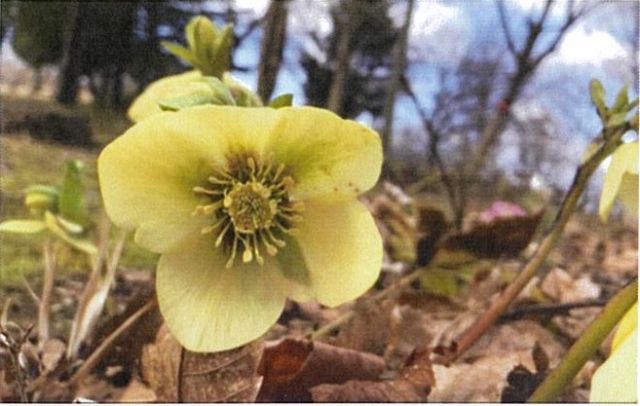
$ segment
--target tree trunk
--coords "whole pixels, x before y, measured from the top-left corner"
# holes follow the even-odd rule
[[[282,60],[284,47],[286,40],[286,30],[288,10],[287,7],[287,1],[276,0],[272,0],[266,15],[266,20],[263,32],[260,55],[260,63],[258,69],[258,94],[265,103],[269,101],[275,87],[277,76]]]
[[[64,54],[59,76],[59,82],[56,96],[56,100],[61,103],[69,105],[74,104],[78,91],[78,79],[82,72],[81,59],[82,52],[81,43],[82,21],[83,21],[86,7],[82,2],[80,2],[69,8],[74,15],[70,20],[72,28],[68,31],[64,47]]]
[[[394,64],[389,83],[389,87],[387,91],[387,97],[385,102],[383,115],[384,119],[384,125],[382,133],[382,140],[385,157],[390,152],[391,148],[394,112],[394,108],[397,94],[401,86],[401,79],[404,73],[406,67],[408,40],[408,34],[412,16],[415,0],[408,0],[404,23],[394,48]]]
[[[338,17],[340,24],[339,28],[340,32],[338,42],[336,56],[335,68],[333,71],[331,84],[326,108],[342,116],[342,108],[345,83],[348,77],[350,65],[350,48],[351,36],[354,30],[354,26],[357,25],[357,17],[354,12],[355,0],[349,0],[344,3],[343,12]]]

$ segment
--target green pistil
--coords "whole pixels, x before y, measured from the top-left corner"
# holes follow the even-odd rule
[[[260,251],[260,245],[264,246],[268,255],[273,256],[287,244],[277,236],[284,234],[293,234],[297,231],[292,225],[302,220],[301,214],[304,209],[302,202],[293,202],[288,193],[295,184],[291,176],[283,176],[285,168],[282,164],[274,169],[272,159],[268,159],[266,163],[258,162],[252,157],[239,161],[242,165],[234,165],[233,172],[218,169],[208,178],[209,186],[197,186],[192,189],[194,193],[203,198],[203,203],[195,208],[194,215],[204,215],[213,217],[214,221],[202,229],[203,234],[216,233],[215,247],[222,247],[230,255],[226,267],[232,267],[241,242],[243,248],[242,259],[246,264],[254,259],[261,265],[265,263]]]

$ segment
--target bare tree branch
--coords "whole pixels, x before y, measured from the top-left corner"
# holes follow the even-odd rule
[[[441,134],[435,129],[433,124],[419,102],[419,101],[408,80],[404,79],[402,82],[405,92],[408,94],[421,118],[422,123],[425,131],[429,137],[429,152],[437,167],[443,184],[445,189],[456,220],[456,226],[461,223],[462,217],[460,210],[464,211],[464,206],[461,205],[459,200],[456,195],[456,188],[439,153],[439,147],[441,138]]]
[[[545,3],[543,11],[537,23],[540,27],[541,28],[544,23],[545,22],[552,5],[553,5],[554,0],[547,0],[547,2]],[[574,0],[570,0],[570,4],[572,1]]]
[[[498,9],[499,18],[507,44],[509,50],[514,57],[517,58],[518,52],[515,46],[508,24],[504,8],[504,0],[496,0],[496,4]]]

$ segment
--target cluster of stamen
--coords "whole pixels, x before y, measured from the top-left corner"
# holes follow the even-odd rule
[[[195,208],[194,215],[204,215],[212,217],[213,222],[202,229],[203,234],[216,233],[215,247],[222,247],[229,256],[226,266],[232,267],[238,250],[242,249],[242,260],[246,263],[255,259],[261,266],[265,261],[260,251],[263,247],[269,255],[273,256],[287,244],[281,238],[286,234],[293,235],[297,230],[293,225],[302,219],[301,213],[305,205],[290,198],[290,191],[294,184],[293,178],[285,174],[285,166],[281,164],[274,168],[272,156],[263,162],[248,156],[231,162],[227,170],[215,166],[206,186],[195,186],[192,191],[202,199],[202,203]]]

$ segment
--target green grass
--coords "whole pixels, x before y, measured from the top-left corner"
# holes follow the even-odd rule
[[[92,149],[69,147],[32,140],[27,134],[4,134],[0,139],[0,220],[15,218],[28,218],[29,214],[23,205],[24,189],[34,183],[58,185],[61,179],[65,161],[69,159],[81,159],[85,164],[85,176],[86,198],[90,212],[95,220],[99,218],[102,208],[97,177],[96,163],[101,147],[126,129],[127,123],[126,118],[121,114],[84,106],[78,108],[89,114],[98,146]],[[1,233],[0,238],[0,285],[20,283],[22,275],[29,276],[40,273],[42,269],[41,251],[42,237],[23,236]],[[158,257],[138,247],[129,236],[120,265],[127,268],[153,268]],[[4,110],[3,114],[23,114],[33,111],[40,111],[61,108],[54,103],[44,101],[7,98],[3,98]],[[62,272],[84,272],[88,270],[88,263],[82,254],[65,250],[61,256],[59,267]]]

